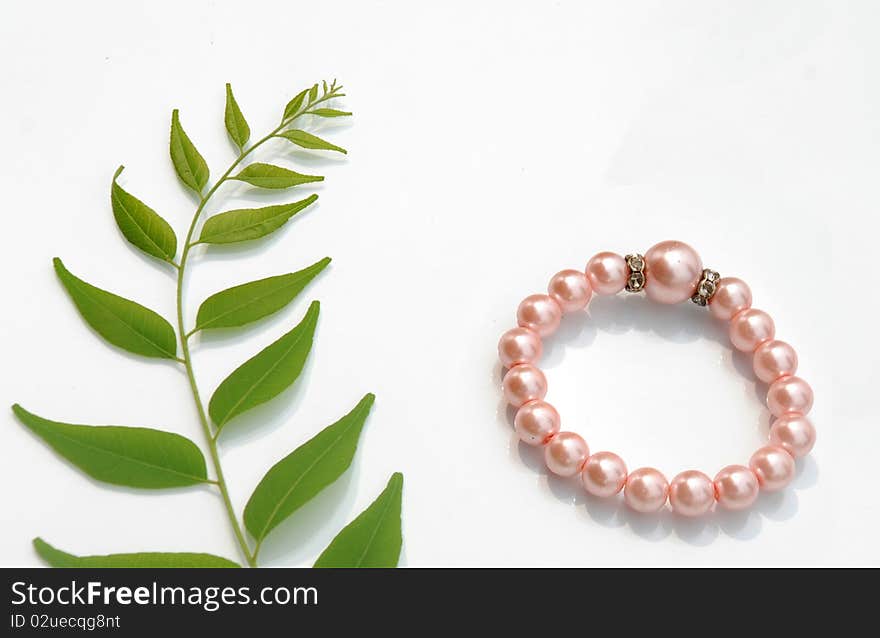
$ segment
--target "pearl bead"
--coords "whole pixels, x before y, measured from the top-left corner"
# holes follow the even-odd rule
[[[808,414],[813,404],[813,391],[807,382],[796,376],[785,376],[772,383],[767,391],[767,405],[773,415],[779,417],[790,412],[795,412],[804,415]]]
[[[558,412],[552,405],[541,400],[533,400],[520,407],[515,416],[514,427],[517,434],[522,441],[533,446],[542,445],[548,442],[560,429],[560,416]]]
[[[752,295],[750,289],[746,283],[740,279],[732,277],[723,277],[716,283],[716,291],[709,301],[709,311],[717,318],[724,320],[729,320],[740,311],[751,307],[752,301]]]
[[[632,471],[627,478],[624,490],[624,497],[627,504],[637,512],[646,513],[656,512],[664,506],[667,498],[669,486],[663,474],[654,468],[645,467]]]
[[[589,457],[582,471],[582,481],[587,492],[598,497],[610,497],[618,493],[625,486],[627,475],[627,469],[623,460],[617,455],[611,452],[597,452]]]
[[[545,445],[545,462],[550,471],[560,476],[569,477],[578,473],[581,469],[589,454],[587,443],[578,434],[570,432],[559,432]]]
[[[805,416],[795,413],[781,415],[770,427],[769,439],[771,444],[781,447],[787,451],[795,458],[800,458],[807,455],[814,446],[816,438],[815,428]]]
[[[499,341],[498,348],[499,359],[504,366],[509,368],[519,363],[535,363],[541,356],[543,347],[539,334],[527,328],[518,327],[509,330],[503,334]]]
[[[648,298],[660,303],[669,304],[679,303],[688,299],[693,295],[701,278],[703,267],[700,257],[692,247],[680,241],[668,240],[654,245],[645,253],[645,271],[646,279],[645,290]]]
[[[548,286],[549,295],[553,298],[565,313],[573,312],[585,308],[589,301],[592,294],[592,289],[585,274],[576,270],[568,269],[555,274]]]
[[[731,342],[736,349],[745,352],[754,352],[756,348],[764,342],[773,339],[775,332],[775,326],[771,317],[765,311],[749,308],[738,312],[730,321],[729,334]]]
[[[530,401],[544,398],[547,391],[547,379],[541,370],[529,364],[520,364],[511,368],[505,375],[502,382],[503,391],[508,402],[516,407],[520,407]]]
[[[749,462],[749,466],[756,476],[761,487],[767,491],[777,491],[789,484],[794,476],[795,464],[793,457],[782,447],[769,445],[761,448],[754,453]]]
[[[543,294],[536,294],[526,297],[520,304],[517,311],[517,319],[519,326],[530,329],[538,333],[541,337],[545,337],[553,333],[558,327],[561,321],[562,311],[559,305],[550,296]]]
[[[757,476],[750,468],[740,465],[725,466],[716,476],[714,482],[716,497],[719,504],[729,510],[742,510],[747,508],[757,499],[759,488]]]
[[[613,252],[599,252],[587,262],[586,275],[594,293],[601,295],[613,295],[623,290],[626,284],[628,275],[628,268],[623,257]]]
[[[790,345],[780,340],[770,340],[759,345],[755,351],[753,359],[753,368],[756,375],[761,381],[769,384],[783,376],[794,374],[797,370],[798,360],[796,353]]]
[[[711,479],[701,471],[689,470],[676,475],[671,481],[669,489],[669,501],[674,512],[681,515],[691,517],[702,515],[710,509],[715,501],[714,485]]]

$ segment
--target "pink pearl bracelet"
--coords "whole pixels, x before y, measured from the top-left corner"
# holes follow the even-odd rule
[[[663,241],[650,248],[644,256],[600,252],[590,259],[584,272],[564,269],[551,279],[547,294],[531,294],[520,303],[516,314],[518,326],[503,334],[498,345],[499,358],[507,371],[501,384],[507,401],[517,409],[513,425],[519,438],[528,445],[543,446],[546,465],[552,473],[564,477],[579,475],[587,492],[598,497],[612,497],[623,489],[625,502],[637,512],[657,512],[669,501],[672,511],[685,516],[697,516],[708,512],[716,502],[724,508],[737,511],[751,506],[761,489],[772,492],[786,487],[795,474],[795,459],[807,455],[815,443],[815,429],[806,416],[813,404],[813,392],[809,385],[795,374],[799,360],[791,345],[775,339],[775,325],[768,313],[751,307],[752,293],[744,281],[704,269],[696,250],[681,241]],[[706,306],[714,316],[729,323],[730,340],[735,349],[752,354],[755,376],[769,385],[766,402],[775,419],[769,431],[769,444],[755,451],[747,465],[729,465],[720,470],[713,479],[698,470],[687,470],[668,481],[660,471],[646,466],[629,472],[623,460],[616,454],[602,451],[591,454],[586,441],[576,433],[560,431],[560,414],[544,399],[548,390],[545,374],[535,365],[542,353],[542,338],[552,334],[559,325],[563,314],[585,310],[593,294],[612,295],[624,290],[645,293],[650,300],[672,305],[689,299],[699,306]]]

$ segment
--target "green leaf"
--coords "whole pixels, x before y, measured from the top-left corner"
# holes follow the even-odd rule
[[[287,105],[284,111],[282,120],[286,120],[297,114],[301,108],[310,89],[305,89],[296,95]]]
[[[119,186],[116,180],[125,167],[121,165],[114,174],[111,186],[111,204],[115,220],[124,237],[130,242],[148,254],[170,263],[173,263],[177,248],[177,239],[171,226],[151,208]]]
[[[316,116],[331,118],[336,117],[351,116],[352,113],[329,108],[319,108],[312,110],[308,111],[309,114],[318,115]]]
[[[392,568],[397,566],[402,544],[401,519],[401,501],[403,482],[403,476],[400,472],[393,474],[384,490],[373,503],[335,537],[314,564],[314,568]]]
[[[354,409],[334,424],[329,426],[273,466],[256,487],[245,508],[244,515],[245,526],[259,544],[272,529],[341,476],[350,465],[356,450],[360,433],[374,401],[374,395],[367,393]]]
[[[312,87],[309,93],[309,101],[310,105],[312,103],[317,99],[318,95],[318,85],[317,83],[312,86]]]
[[[221,244],[232,243],[256,239],[272,233],[286,223],[290,218],[310,205],[319,198],[314,194],[302,200],[288,204],[265,207],[257,209],[240,209],[229,211],[210,217],[206,222],[202,230],[198,243]]]
[[[290,331],[233,371],[217,388],[209,403],[209,414],[218,430],[234,417],[275,397],[296,381],[302,370],[312,346],[320,304],[314,300],[301,322]]]
[[[309,149],[326,150],[334,151],[347,154],[347,151],[343,148],[333,144],[311,134],[301,130],[294,129],[282,132],[277,136],[282,137],[303,148]]]
[[[209,169],[204,159],[195,147],[180,125],[178,109],[173,109],[170,139],[170,155],[176,172],[185,185],[200,194],[209,179]]]
[[[201,451],[192,441],[174,433],[139,427],[75,425],[47,420],[27,411],[16,403],[11,407],[21,423],[41,438],[59,454],[94,479],[116,485],[140,488],[157,489],[187,486],[207,482],[206,463]]]
[[[148,357],[176,359],[177,343],[173,328],[166,320],[153,311],[141,305],[86,283],[69,272],[58,257],[53,259],[56,273],[86,322],[110,343],[128,351]]]
[[[231,84],[226,83],[226,97],[225,120],[226,129],[234,143],[241,149],[246,143],[250,136],[250,129],[235,99],[231,88]]]
[[[297,186],[302,184],[323,181],[324,177],[301,174],[281,167],[263,163],[253,163],[234,176],[230,178],[248,183],[257,187],[269,189],[282,189]]]
[[[325,258],[301,271],[267,278],[239,285],[214,294],[204,301],[199,308],[194,332],[202,329],[225,328],[242,326],[267,316],[281,309],[293,300],[317,274],[321,272],[330,262],[330,258]]]
[[[39,538],[35,538],[32,542],[37,553],[49,566],[57,568],[236,568],[241,567],[237,563],[215,555],[203,553],[161,553],[155,552],[84,556],[76,556],[55,548]]]

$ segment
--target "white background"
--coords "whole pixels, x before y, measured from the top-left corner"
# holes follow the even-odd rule
[[[225,82],[230,81],[255,135],[272,128],[288,98],[317,79],[339,77],[356,117],[321,134],[351,150],[344,160],[270,147],[260,158],[327,175],[319,205],[261,244],[207,254],[198,249],[186,296],[190,323],[204,296],[235,283],[298,269],[330,254],[334,264],[296,302],[272,318],[240,332],[196,339],[196,373],[205,398],[234,367],[297,323],[311,298],[323,301],[317,340],[305,373],[294,389],[228,427],[220,450],[238,509],[269,465],[345,412],[368,390],[378,395],[352,470],[269,537],[262,559],[269,565],[309,565],[337,531],[376,496],[393,470],[405,473],[403,564],[415,566],[488,565],[725,565],[878,564],[876,381],[876,274],[870,249],[877,227],[880,133],[876,5],[840,2],[329,2],[5,2],[0,17],[0,119],[5,150],[0,156],[0,211],[3,221],[2,400],[64,422],[153,426],[202,440],[184,375],[175,365],[128,355],[103,343],[79,318],[52,272],[51,257],[61,256],[72,273],[174,317],[173,275],[123,241],[110,213],[108,190],[115,167],[127,165],[120,184],[159,211],[182,237],[195,204],[172,172],[167,152],[170,112],[179,107],[183,124],[217,176],[234,157],[222,125]],[[577,485],[548,477],[534,451],[516,443],[500,393],[495,346],[522,296],[542,290],[554,271],[583,265],[597,250],[640,251],[667,237],[685,240],[698,248],[708,266],[750,282],[756,305],[775,317],[778,335],[798,348],[803,376],[814,386],[818,444],[787,492],[763,496],[748,514],[717,514],[698,522],[630,514],[624,507],[587,498]],[[692,303],[670,308],[623,296],[596,300],[589,315],[570,316],[546,348],[549,399],[594,448],[620,452],[631,468],[653,464],[670,475],[693,466],[713,475],[722,465],[744,461],[765,440],[769,416],[746,359],[730,350],[723,327]],[[147,550],[205,551],[237,557],[219,498],[208,489],[147,493],[98,485],[58,458],[5,411],[0,418],[0,565],[38,565],[29,541],[36,536],[78,554]],[[285,198],[231,187],[208,211]]]

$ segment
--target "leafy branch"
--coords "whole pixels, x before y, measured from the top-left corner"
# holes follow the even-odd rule
[[[199,198],[177,261],[178,240],[171,226],[158,213],[117,184],[124,167],[119,167],[111,180],[111,207],[121,234],[135,247],[176,269],[176,329],[159,314],[135,302],[89,284],[67,270],[59,258],[54,260],[55,271],[84,320],[110,344],[139,355],[172,360],[184,367],[209,455],[211,474],[202,451],[194,442],[178,434],[141,427],[77,425],[47,420],[14,404],[13,409],[19,420],[69,462],[98,481],[142,489],[178,488],[204,484],[217,488],[244,563],[256,567],[261,547],[271,531],[343,474],[350,465],[375,397],[369,393],[348,413],[276,463],[256,486],[244,510],[242,526],[231,500],[218,449],[218,439],[225,426],[239,415],[278,396],[298,379],[310,354],[320,312],[319,302],[313,301],[301,322],[229,374],[214,391],[206,407],[199,393],[189,341],[198,331],[245,326],[280,310],[296,298],[331,261],[328,257],[298,271],[240,284],[209,296],[198,308],[195,325],[188,331],[184,320],[186,275],[193,247],[252,241],[274,232],[317,200],[315,193],[299,201],[260,208],[231,210],[208,217],[195,238],[203,212],[223,185],[234,180],[261,189],[289,189],[324,180],[323,176],[306,175],[276,165],[245,161],[270,140],[280,139],[307,150],[345,154],[346,150],[296,126],[314,119],[351,116],[326,104],[345,95],[335,80],[300,91],[285,107],[279,126],[249,145],[251,131],[228,83],[226,87],[225,127],[239,154],[209,188],[210,168],[182,127],[177,109],[171,114],[170,157],[180,181]],[[402,541],[400,526],[402,475],[395,473],[378,499],[336,536],[314,566],[396,566]],[[34,549],[52,566],[226,567],[239,565],[211,554],[151,552],[100,556],[76,556],[57,549],[37,537]]]

